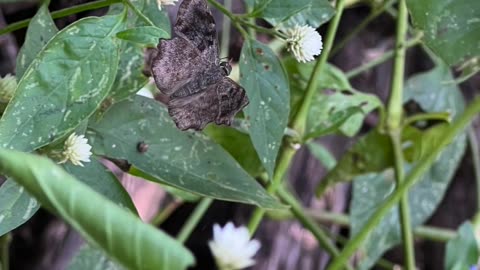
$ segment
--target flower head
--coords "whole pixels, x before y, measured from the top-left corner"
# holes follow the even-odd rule
[[[214,256],[220,270],[231,270],[242,269],[253,265],[255,262],[252,258],[260,247],[260,242],[256,240],[250,240],[250,236],[247,227],[235,227],[231,221],[222,228],[217,224],[214,225],[213,232],[214,232],[213,241],[209,241],[209,246]]]
[[[84,135],[77,135],[73,132],[67,139],[64,144],[64,149],[62,153],[63,159],[58,163],[64,163],[70,160],[74,165],[83,166],[82,162],[90,162],[90,156],[92,155],[91,151],[90,151],[92,147],[88,144],[88,139],[85,138]]]
[[[305,63],[309,61],[314,60],[314,56],[319,55],[322,49],[322,39],[320,35],[314,28],[307,25],[303,26],[296,25],[295,27],[286,30],[287,39],[286,40],[288,44],[288,50],[292,52],[297,61]]]
[[[175,2],[179,1],[177,0],[157,0],[157,5],[159,10],[163,9],[162,8],[162,6],[169,5],[175,5]]]

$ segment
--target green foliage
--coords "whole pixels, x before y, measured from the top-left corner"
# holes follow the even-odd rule
[[[450,145],[446,146],[437,160],[430,169],[422,178],[409,192],[409,198],[411,225],[415,227],[423,223],[435,210],[442,198],[464,153],[466,145],[465,134],[459,134]],[[452,78],[447,67],[439,66],[430,71],[416,76],[408,80],[405,86],[405,100],[412,100],[419,104],[423,110],[427,112],[450,111],[454,119],[464,110],[464,102],[458,88],[452,84],[442,84],[442,80]],[[373,173],[355,177],[354,182],[353,198],[351,202],[351,214],[352,230],[353,236],[361,229],[378,207],[396,187],[392,169],[377,173]],[[379,226],[374,229],[367,240],[363,245],[363,256],[360,265],[360,269],[369,269],[384,252],[401,241],[400,219],[398,207],[395,207],[383,218]],[[426,132],[412,136],[418,143],[412,147],[419,150],[411,154],[419,158],[431,152],[433,148],[444,147],[436,140],[448,129],[448,125],[441,125],[430,129]],[[390,148],[376,147],[377,143],[372,142],[369,147],[381,151]],[[405,169],[408,173],[411,166],[407,165]],[[430,95],[434,90],[436,95]]]
[[[87,269],[104,270],[123,270],[124,268],[109,259],[105,254],[105,253],[98,249],[92,247],[88,245],[84,245],[78,252],[67,268],[67,270],[83,270]]]
[[[287,77],[281,63],[272,50],[268,47],[255,40],[249,40],[244,43],[241,54],[240,61],[240,82],[247,92],[250,103],[244,110],[249,126],[250,136],[253,144],[263,165],[270,176],[272,176],[275,165],[278,152],[287,123],[289,115],[289,87]]]
[[[169,38],[170,34],[163,30],[157,27],[153,26],[139,26],[141,27],[136,27],[125,30],[117,33],[116,36],[121,39],[135,43],[151,47],[156,47],[160,39]]]
[[[454,270],[471,269],[471,267],[478,264],[478,260],[480,257],[480,253],[479,244],[477,240],[474,226],[468,221],[463,223],[458,230],[458,235],[455,239],[451,240],[447,243],[446,250],[445,265],[445,269],[450,270]]]
[[[193,264],[194,259],[190,252],[179,243],[155,228],[143,222],[130,212],[116,205],[70,175],[57,165],[47,158],[15,151],[0,149],[0,172],[11,176],[29,192],[46,208],[60,216],[73,227],[90,243],[101,248],[114,259],[130,269],[184,269],[188,266]],[[132,243],[135,243],[135,252],[131,252]]]
[[[412,0],[407,0],[408,7],[411,13],[415,27],[423,31],[426,44],[439,56],[450,65],[453,65],[471,58],[480,56],[480,18],[480,1],[462,0],[426,0],[422,1]]]
[[[157,181],[190,192],[214,198],[253,204],[267,208],[276,208],[281,207],[277,201],[266,193],[256,181],[244,171],[228,153],[201,133],[179,131],[168,115],[166,108],[154,100],[138,96],[132,99],[123,101],[113,106],[104,114],[100,120],[90,123],[88,134],[94,153],[112,158],[127,160],[138,169],[150,175]],[[149,145],[148,151],[142,153],[137,150],[137,146],[141,141]]]

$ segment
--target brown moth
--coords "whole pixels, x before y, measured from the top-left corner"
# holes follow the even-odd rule
[[[184,130],[190,129],[201,130],[210,122],[218,124],[230,125],[235,115],[249,103],[245,90],[238,84],[226,76],[232,71],[229,62],[220,62],[217,36],[214,19],[205,0],[184,0],[180,5],[174,30],[174,37],[169,40],[160,40],[157,49],[157,53],[152,62],[151,68],[154,79],[159,90],[170,98],[167,103],[169,113],[179,129]]]

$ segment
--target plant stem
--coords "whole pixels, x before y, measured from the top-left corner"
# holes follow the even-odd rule
[[[473,127],[470,127],[468,131],[468,137],[470,148],[472,154],[474,174],[475,175],[477,192],[476,196],[477,202],[477,211],[480,211],[480,151],[478,141]]]
[[[279,160],[277,164],[276,170],[275,170],[272,182],[269,183],[267,190],[269,194],[275,194],[276,189],[282,182],[282,180],[288,169],[291,161],[293,157],[296,152],[297,151],[288,145],[283,147],[281,151]],[[253,213],[250,219],[248,226],[249,231],[253,235],[260,223],[262,219],[265,214],[265,210],[260,208],[256,208]]]
[[[177,240],[182,243],[184,243],[190,235],[205,213],[206,212],[213,201],[213,199],[212,198],[204,197],[200,202],[195,209],[181,229],[177,237]]]
[[[221,56],[221,58],[228,58],[229,54],[230,37],[231,29],[231,22],[229,18],[224,13],[222,24],[221,46],[220,52]],[[225,0],[224,3],[225,7],[227,10],[231,10],[232,6],[232,0]]]
[[[408,25],[408,15],[405,0],[399,0],[399,12],[397,22],[395,52],[392,83],[386,123],[384,123],[387,127],[390,139],[393,147],[395,176],[397,187],[401,185],[404,180],[404,160],[401,141],[402,133],[403,101],[403,88],[405,61],[405,51],[406,53],[405,42]],[[410,217],[410,212],[408,198],[408,192],[405,192],[400,200],[399,211],[404,252],[406,260],[406,269],[411,270],[415,270],[415,259],[413,239]]]
[[[451,121],[451,113],[445,112],[436,112],[432,113],[422,113],[414,115],[405,119],[403,122],[402,126],[405,127],[409,126],[414,123],[419,121],[432,120],[439,120],[449,122]]]
[[[303,138],[306,122],[306,120],[311,103],[315,93],[318,89],[317,88],[318,82],[318,78],[325,66],[335,38],[337,30],[344,8],[345,0],[338,0],[337,3],[335,16],[334,17],[329,24],[327,31],[327,36],[325,41],[323,50],[319,58],[316,63],[308,83],[305,94],[302,100],[301,106],[295,115],[293,119],[292,128],[295,129]]]
[[[281,32],[274,30],[276,29],[271,28],[267,28],[260,26],[257,25],[251,22],[249,21],[251,20],[246,20],[238,18],[238,22],[251,28],[248,29],[251,30],[257,30],[260,32],[266,33],[280,38],[285,40],[286,38],[287,40],[287,36]],[[256,33],[251,31],[250,30],[250,34],[252,37],[252,33]]]
[[[155,216],[150,223],[156,227],[160,226],[176,209],[184,203],[184,202],[180,200],[176,200],[170,203]]]
[[[372,68],[385,62],[394,56],[394,50],[390,50],[386,52],[381,56],[369,62],[351,70],[346,73],[347,78],[350,79]],[[420,43],[420,41],[423,35],[421,34],[420,34],[406,42],[405,47],[408,48],[412,47]]]
[[[350,31],[349,32],[342,40],[338,42],[331,52],[330,57],[332,57],[338,53],[348,42],[362,30],[372,21],[385,11],[385,9],[393,4],[397,0],[388,0],[383,2],[383,4],[379,7],[373,9],[369,14],[360,24],[356,25],[354,29]]]
[[[221,4],[214,0],[207,0],[208,2],[209,3],[225,15],[230,18],[230,19],[232,23],[237,29],[241,34],[246,41],[249,37],[249,34],[239,23],[237,18],[238,17],[233,14]]]
[[[307,229],[314,235],[318,242],[321,247],[323,248],[333,257],[338,256],[339,252],[335,245],[333,244],[328,236],[309,216],[305,215],[305,211],[301,205],[295,197],[294,197],[282,187],[277,189],[277,193],[281,199],[284,202],[291,207],[291,212],[303,226]],[[345,267],[348,269],[353,269],[349,264]]]
[[[51,15],[53,19],[61,18],[67,16],[85,11],[92,10],[100,8],[109,6],[113,4],[122,2],[122,0],[100,0],[96,1],[67,8],[57,11],[52,12]],[[11,24],[0,30],[0,36],[4,34],[8,33],[27,27],[31,19],[27,19],[25,20],[19,21]]]
[[[372,230],[379,224],[382,219],[390,210],[394,206],[398,203],[403,196],[411,187],[417,183],[420,178],[431,166],[436,160],[443,149],[461,132],[462,132],[480,111],[480,97],[477,97],[457,119],[445,133],[443,133],[438,142],[438,147],[429,152],[423,159],[416,164],[405,179],[375,212],[368,220],[367,222],[360,232],[351,238],[340,254],[331,264],[327,269],[330,270],[340,269],[348,260],[362,243]]]
[[[9,248],[11,240],[11,234],[9,233],[6,234],[0,237],[0,270],[8,270],[9,268]]]

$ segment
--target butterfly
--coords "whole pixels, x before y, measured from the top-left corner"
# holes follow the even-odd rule
[[[214,122],[219,125],[230,125],[236,113],[242,110],[249,102],[244,89],[234,81],[227,77],[230,73],[232,68],[229,62],[221,62],[219,58],[219,51],[214,19],[205,0],[184,0],[180,5],[177,16],[177,20],[174,26],[174,37],[169,40],[159,40],[156,56],[152,59],[151,69],[157,88],[169,98],[167,102],[168,112],[178,128],[182,130],[192,129],[201,131],[209,122]]]

